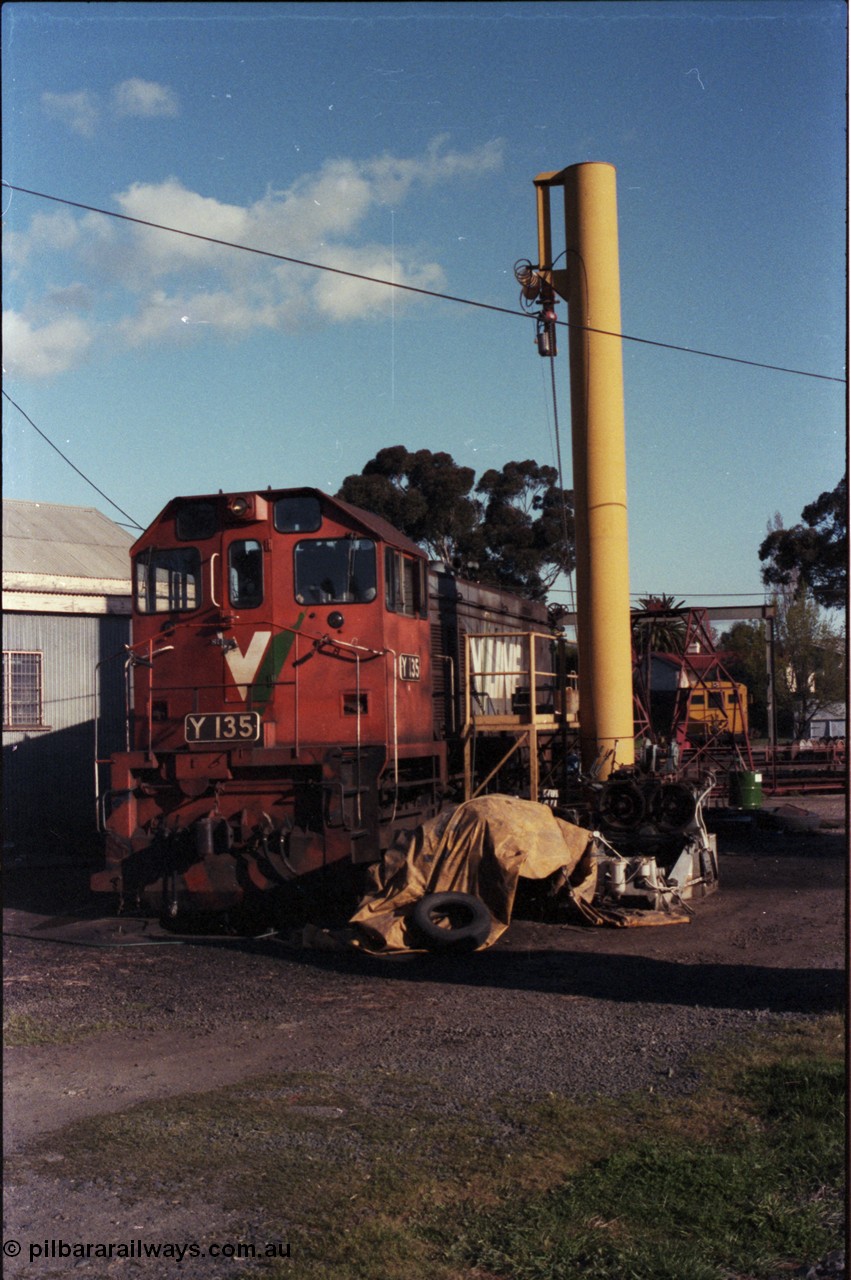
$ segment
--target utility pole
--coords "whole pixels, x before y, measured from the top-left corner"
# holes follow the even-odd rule
[[[568,304],[573,473],[576,545],[580,744],[583,770],[598,765],[598,777],[607,778],[614,768],[634,764],[633,691],[629,585],[624,406],[615,167],[602,163],[583,163],[537,177],[539,265],[536,273],[546,294],[558,293]],[[563,187],[566,248],[563,267],[554,270],[550,210],[550,191]]]

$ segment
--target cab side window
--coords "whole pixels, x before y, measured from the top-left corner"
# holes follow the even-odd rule
[[[427,612],[427,600],[424,562],[417,558],[404,555],[390,547],[385,547],[385,601],[387,610],[409,616],[425,617]]]
[[[194,610],[202,604],[201,576],[201,560],[199,550],[193,547],[164,549],[151,548],[141,553],[135,560],[135,593],[137,609],[142,613],[156,613]]]

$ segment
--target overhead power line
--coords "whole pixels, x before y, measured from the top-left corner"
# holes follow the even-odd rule
[[[141,530],[142,526],[116,503],[103,491],[59,449],[57,445],[41,430],[15,400],[3,389],[2,394],[18,411],[42,439],[89,485],[107,502],[119,512],[126,517],[132,527]]]
[[[528,313],[455,295],[447,294],[326,265],[162,224],[19,186],[3,180],[2,185],[12,191],[157,230],[311,269],[325,272],[402,291],[527,319],[533,318]],[[845,378],[697,349],[681,345],[572,324],[568,321],[557,321],[562,326],[619,338],[624,341],[777,372],[844,384]]]
[[[271,259],[387,287],[512,315],[523,315],[515,310],[405,284],[313,262],[274,252],[162,224],[44,193],[38,192],[3,182],[2,185],[13,191],[131,223]]]

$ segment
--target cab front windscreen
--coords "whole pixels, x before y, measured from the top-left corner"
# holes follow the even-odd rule
[[[376,556],[375,545],[370,539],[351,537],[303,540],[296,544],[294,554],[295,594],[298,603],[364,603],[376,598]]]

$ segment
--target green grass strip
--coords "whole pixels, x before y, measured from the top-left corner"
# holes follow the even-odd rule
[[[46,1176],[55,1176],[57,1166],[39,1162],[40,1154],[62,1152],[62,1176],[117,1186],[128,1199],[166,1193],[184,1204],[214,1199],[233,1220],[251,1223],[251,1238],[288,1239],[293,1258],[263,1265],[263,1280],[448,1280],[760,1280],[813,1265],[842,1243],[844,1191],[844,1033],[838,1016],[792,1025],[780,1021],[748,1042],[738,1041],[698,1062],[701,1086],[684,1098],[645,1091],[624,1098],[463,1100],[446,1094],[440,1082],[399,1077],[389,1073],[271,1077],[204,1094],[161,1101],[74,1125],[25,1155]]]

